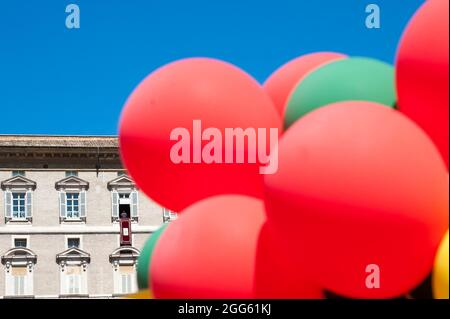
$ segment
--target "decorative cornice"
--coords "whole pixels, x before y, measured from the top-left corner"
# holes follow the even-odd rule
[[[23,263],[29,267],[36,263],[37,261],[37,256],[34,252],[27,248],[21,247],[17,247],[9,250],[1,257],[1,263],[5,265],[8,268],[12,265],[19,263]]]
[[[107,183],[107,188],[110,190],[114,189],[127,188],[135,188],[136,186],[133,180],[127,175],[122,175],[112,180]]]
[[[129,261],[133,263],[135,263],[139,257],[140,253],[140,252],[137,248],[130,246],[123,246],[125,247],[120,247],[114,250],[112,254],[109,256],[109,260],[112,264],[117,266],[122,261]]]
[[[59,190],[67,188],[73,188],[88,190],[89,186],[89,182],[86,181],[76,176],[69,176],[55,183],[55,187],[58,191]]]
[[[23,176],[15,176],[13,177],[1,182],[1,186],[2,190],[18,188],[23,188],[35,190],[37,183]]]
[[[77,262],[81,264],[81,265],[85,265],[90,263],[90,254],[78,248],[74,247],[72,247],[56,255],[56,263],[61,265],[63,268],[67,263],[68,262]]]

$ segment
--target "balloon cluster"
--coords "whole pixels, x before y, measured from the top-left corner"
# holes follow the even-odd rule
[[[180,60],[162,67],[145,78],[127,100],[120,122],[120,146],[123,162],[139,187],[157,203],[180,214],[179,218],[152,234],[142,250],[138,266],[139,287],[155,298],[323,298],[326,292],[353,298],[392,298],[408,294],[432,273],[433,290],[435,298],[448,298],[448,209],[449,201],[448,154],[449,138],[448,1],[428,0],[418,11],[408,25],[400,42],[395,67],[371,58],[349,57],[339,53],[321,52],[302,56],[282,66],[261,86],[250,76],[233,65],[213,59],[195,58]],[[278,168],[273,174],[260,174],[261,160],[224,163],[216,160],[229,154],[236,156],[245,146],[258,154],[267,151],[267,143],[249,143],[235,143],[223,154],[217,149],[229,128],[278,129],[277,144],[271,149],[270,158],[277,156]],[[193,140],[187,148],[176,150],[188,152],[178,162],[172,158],[173,145],[185,137]],[[192,126],[199,119],[204,131]],[[181,127],[180,133],[174,140],[172,132]],[[201,160],[205,153],[215,160]]]

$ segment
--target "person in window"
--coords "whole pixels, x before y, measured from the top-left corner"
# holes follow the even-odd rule
[[[128,218],[128,214],[124,211],[122,211],[121,216],[122,219]]]

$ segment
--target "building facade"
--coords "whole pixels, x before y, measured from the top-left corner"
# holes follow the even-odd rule
[[[122,167],[119,154],[117,136],[24,136],[0,135],[0,298],[112,298],[137,291],[136,271],[137,259],[144,242],[161,224],[176,218],[175,214],[157,205],[140,191]],[[120,245],[120,218],[129,218],[131,222],[131,244]]]

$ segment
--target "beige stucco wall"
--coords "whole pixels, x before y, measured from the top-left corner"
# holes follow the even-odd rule
[[[108,257],[119,245],[119,226],[111,223],[111,194],[107,187],[108,182],[118,177],[117,171],[100,171],[98,177],[94,170],[82,170],[78,172],[78,177],[90,183],[87,193],[87,212],[86,225],[60,225],[59,218],[58,193],[55,187],[55,182],[65,178],[65,170],[31,170],[26,172],[26,178],[33,180],[37,183],[37,187],[33,194],[33,220],[32,225],[5,225],[4,210],[4,192],[0,189],[0,257],[12,247],[12,236],[19,234],[29,236],[30,248],[37,256],[37,263],[34,269],[34,295],[58,295],[60,291],[59,274],[59,267],[56,263],[56,255],[66,249],[66,237],[68,233],[82,236],[82,249],[90,254],[91,260],[88,266],[88,293],[98,295],[113,293],[113,270]],[[133,238],[133,246],[140,249],[152,231],[162,224],[162,208],[148,198],[141,192],[139,192],[139,219],[138,224],[134,224],[132,229],[136,229]],[[4,296],[5,290],[5,266],[0,264],[0,296]],[[11,170],[0,169],[0,182],[12,177]]]
[[[59,226],[59,211],[58,192],[55,187],[55,182],[65,178],[65,171],[34,170],[32,171],[26,171],[26,178],[33,180],[37,183],[37,187],[33,194],[33,226]],[[111,225],[111,193],[106,186],[108,182],[118,177],[116,171],[100,171],[98,177],[96,171],[79,171],[78,177],[90,183],[87,193],[87,214],[86,225],[105,226]],[[162,209],[140,191],[139,194],[139,224],[146,225],[158,225],[162,223]],[[5,225],[4,214],[4,197],[2,192],[0,199],[0,213],[2,217],[0,220],[0,225]],[[11,171],[0,170],[0,182],[12,177]]]

